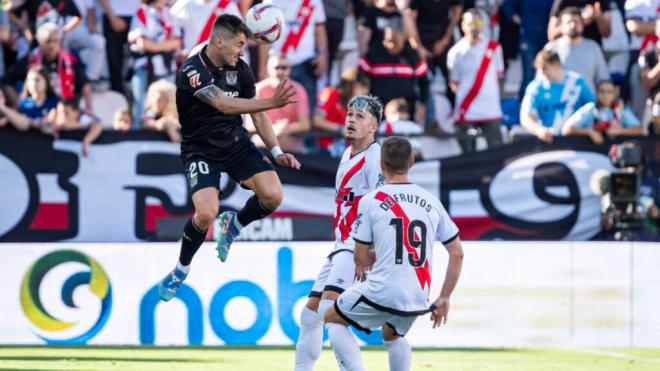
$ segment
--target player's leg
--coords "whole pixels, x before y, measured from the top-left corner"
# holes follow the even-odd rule
[[[167,301],[174,297],[182,281],[187,277],[192,259],[205,239],[208,228],[215,219],[219,210],[218,189],[210,187],[199,190],[192,197],[195,208],[195,213],[193,217],[188,220],[183,229],[179,258],[176,266],[169,275],[164,278],[159,286],[159,295],[162,300]]]
[[[331,306],[324,314],[324,319],[331,344],[340,368],[350,371],[365,371],[361,358],[359,345],[348,327],[348,322],[341,316],[338,313],[335,306]]]
[[[390,371],[406,371],[410,370],[411,360],[411,347],[405,338],[397,334],[393,326],[387,323],[382,326],[382,336],[388,352]]]
[[[240,183],[242,187],[250,189],[255,193],[246,203],[239,213],[231,211],[224,212],[219,216],[220,233],[217,246],[218,256],[223,263],[227,258],[230,246],[240,233],[241,229],[256,220],[264,218],[277,209],[282,201],[282,187],[278,177],[270,161],[248,140],[239,142],[226,155],[225,163],[229,164],[228,173],[235,180]]]
[[[299,337],[296,343],[295,358],[295,371],[311,371],[322,350],[323,342],[323,313],[319,311],[319,306],[322,292],[328,277],[332,263],[328,258],[321,269],[314,283],[306,304],[303,308],[301,312]]]
[[[175,268],[160,282],[158,291],[160,299],[167,301],[174,297],[179,287],[189,272],[192,259],[203,242],[209,227],[217,216],[219,205],[218,195],[219,191],[219,181],[221,169],[215,164],[201,158],[195,157],[186,161],[185,167],[195,212],[192,218],[188,220],[183,229],[179,258]]]

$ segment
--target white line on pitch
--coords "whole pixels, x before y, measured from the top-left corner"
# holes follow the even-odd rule
[[[626,354],[626,353],[607,351],[594,349],[580,348],[563,348],[566,350],[591,354],[607,356],[620,359],[642,361],[649,361],[651,362],[660,363],[660,359],[656,358],[651,358]]]

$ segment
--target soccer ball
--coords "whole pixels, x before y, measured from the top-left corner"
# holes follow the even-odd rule
[[[252,37],[258,44],[270,44],[278,40],[284,29],[284,15],[280,9],[270,4],[258,4],[249,9],[246,15],[246,24],[252,33]]]

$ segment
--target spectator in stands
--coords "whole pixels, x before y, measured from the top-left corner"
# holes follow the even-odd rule
[[[124,46],[128,36],[129,26],[140,5],[140,0],[98,0],[104,11],[103,26],[103,35],[106,41],[106,51],[111,89],[124,95]]]
[[[336,143],[344,143],[342,135],[346,117],[346,107],[350,99],[354,96],[369,94],[370,88],[370,82],[368,77],[363,74],[359,74],[357,68],[349,68],[342,73],[338,88],[332,87],[326,87],[318,95],[316,109],[313,118],[313,124],[315,128],[324,132],[335,133],[335,136],[324,136],[318,138],[318,144],[322,151],[326,151],[333,155],[341,156],[343,150],[335,152],[332,147]]]
[[[592,102],[588,103],[576,111],[566,122],[562,130],[562,135],[576,135],[589,136],[595,144],[600,144],[604,143],[604,137],[613,138],[619,136],[634,136],[642,134],[642,129],[640,123],[631,110],[627,108],[619,98],[616,85],[610,80],[603,80],[598,83],[596,91],[596,102]]]
[[[166,0],[145,0],[143,4],[138,8],[136,16],[132,18],[128,39],[133,56],[131,87],[133,98],[133,107],[134,127],[139,127],[142,119],[146,93],[150,83],[160,79],[164,79],[173,82],[177,68],[176,61],[177,52],[181,45],[181,31],[178,24],[166,5]]]
[[[264,99],[273,96],[277,87],[283,80],[288,79],[295,92],[296,102],[283,107],[266,111],[273,125],[273,129],[283,150],[288,152],[303,153],[305,152],[304,140],[303,135],[311,130],[308,98],[304,87],[296,81],[290,79],[291,71],[291,67],[286,58],[281,54],[274,54],[268,59],[267,68],[269,77],[261,81],[256,84],[256,99]],[[259,139],[255,137],[258,146],[265,146]]]
[[[327,65],[328,74],[332,69],[332,65],[336,57],[336,53],[343,38],[345,17],[348,15],[349,0],[322,0],[326,17],[326,24],[325,24],[328,40],[328,67]]]
[[[642,88],[648,92],[647,105],[650,109],[651,113],[651,120],[649,130],[650,133],[660,137],[660,41],[656,41],[653,49],[648,49],[639,57],[640,79],[640,84]],[[655,31],[657,36],[660,37],[660,19],[655,21]]]
[[[535,60],[535,66],[541,75],[529,84],[521,105],[520,120],[522,127],[543,142],[552,143],[554,135],[560,135],[565,121],[574,113],[576,109],[594,101],[594,97],[585,80],[577,73],[563,70],[560,59],[557,53],[549,50],[541,50]]]
[[[87,132],[83,138],[82,143],[82,155],[86,158],[89,154],[89,146],[102,134],[103,127],[98,118],[81,112],[79,99],[74,97],[62,100],[58,103],[57,108],[51,111],[46,119],[53,127],[56,135],[61,131],[88,129]]]
[[[562,10],[568,7],[577,7],[580,11],[584,26],[584,37],[592,40],[601,45],[602,38],[610,36],[611,30],[611,19],[610,0],[554,0],[551,11],[551,15],[548,26],[548,39],[552,41],[557,38],[562,36],[561,26],[559,17]]]
[[[176,89],[176,85],[166,80],[158,80],[150,85],[146,97],[145,114],[141,124],[144,129],[152,130],[166,133],[171,141],[177,143],[181,142],[180,123],[179,123],[175,97]]]
[[[445,83],[444,91],[450,101],[454,99],[453,93],[449,87],[448,82],[447,53],[453,44],[453,32],[460,19],[463,8],[461,0],[438,0],[434,1],[422,0],[411,0],[409,6],[404,11],[404,17],[409,25],[412,34],[410,38],[412,46],[420,52],[420,56],[428,63],[432,75],[443,73]],[[428,108],[425,126],[435,119],[434,99],[431,97],[426,103]]]
[[[8,70],[3,79],[7,99],[11,102],[16,102],[17,90],[25,79],[29,68],[36,65],[43,65],[48,69],[51,85],[58,98],[67,99],[83,96],[85,104],[85,111],[89,114],[93,113],[92,100],[92,90],[79,60],[66,49],[61,48],[61,40],[62,34],[58,26],[53,23],[46,23],[39,27],[36,36],[38,47],[30,51],[29,55],[19,60]]]
[[[504,0],[501,8],[503,16],[517,24],[520,28],[519,35],[519,51],[522,63],[523,72],[522,81],[519,92],[519,98],[522,99],[527,85],[534,77],[533,61],[538,52],[542,49],[547,42],[547,30],[550,10],[554,0],[537,0],[533,1],[517,0]]]
[[[556,52],[559,56],[564,69],[576,72],[584,78],[592,91],[595,91],[596,84],[600,81],[609,79],[609,71],[603,53],[599,44],[592,40],[586,39],[582,36],[584,30],[581,14],[579,9],[575,7],[567,7],[562,10],[559,17],[562,36],[548,43],[544,48]]]
[[[242,19],[244,14],[252,4],[252,0],[178,0],[172,5],[171,12],[176,19],[182,30],[182,47],[180,60],[186,58],[194,47],[207,41],[209,37],[212,25],[218,15],[223,14],[232,14]]]
[[[80,13],[77,6],[73,0],[14,0],[8,2],[9,9],[19,20],[23,15],[27,16],[27,24],[22,25],[26,28],[28,41],[32,42],[32,35],[36,34],[38,28],[47,23],[53,23],[58,26],[64,35],[79,25],[81,21]]]
[[[406,100],[402,98],[392,99],[385,107],[384,112],[385,120],[379,125],[378,133],[388,135],[400,135],[404,136],[413,135],[421,135],[425,131],[421,125],[410,120],[410,111]],[[421,158],[421,150],[422,150],[420,142],[414,138],[409,139],[413,149],[413,154],[415,158]]]
[[[3,76],[5,72],[5,63],[4,59],[5,59],[4,53],[5,45],[10,39],[9,18],[7,13],[4,8],[0,7],[0,76]]]
[[[133,122],[130,109],[127,107],[122,107],[116,111],[113,117],[113,124],[112,126],[114,130],[123,132],[127,132],[132,128]]]
[[[429,93],[428,67],[425,61],[420,59],[419,55],[410,45],[405,37],[401,20],[390,19],[388,26],[384,31],[385,36],[382,47],[370,48],[366,55],[359,60],[359,69],[371,77],[371,93],[379,97],[384,104],[395,98],[403,97],[407,101],[411,111],[411,117],[414,117],[416,122],[425,123],[425,106]]]
[[[365,10],[364,18],[360,20],[358,28],[358,47],[360,55],[363,56],[370,50],[383,47],[385,27],[391,27],[391,23],[398,25],[409,23],[403,20],[403,16],[395,0],[374,0]]]
[[[626,0],[625,7],[626,27],[630,34],[629,64],[623,86],[623,96],[625,100],[629,102],[633,111],[641,118],[644,114],[644,102],[646,95],[639,83],[639,70],[638,61],[639,57],[647,51],[653,49],[656,41],[655,22],[660,10],[660,0]]]
[[[47,68],[40,65],[35,65],[28,72],[17,110],[7,106],[3,95],[0,92],[0,112],[4,117],[3,121],[0,125],[4,126],[4,123],[9,122],[18,130],[25,131],[31,128],[37,128],[47,133],[53,131],[49,127],[42,125],[42,121],[48,114],[53,109],[57,106],[58,100],[50,84]]]
[[[499,147],[502,143],[502,135],[500,131],[500,123],[502,119],[502,113],[500,105],[500,87],[499,80],[504,76],[504,63],[502,50],[498,42],[494,40],[489,40],[480,32],[483,24],[480,14],[475,9],[470,9],[463,14],[461,24],[464,35],[448,52],[448,66],[450,70],[450,86],[456,95],[455,114],[455,120],[460,136],[458,140],[464,153],[472,153],[475,149],[475,137],[468,135],[469,131],[480,128],[488,143],[489,148]]]
[[[308,97],[308,113],[314,110],[317,91],[317,78],[325,75],[328,67],[328,39],[325,26],[326,17],[321,0],[265,0],[264,3],[271,3],[283,11],[287,25],[286,30],[271,47],[271,53],[280,53],[285,56],[291,66],[291,78],[299,83],[304,87]],[[258,79],[264,79],[267,75],[266,67],[267,59],[267,45],[260,48]]]
[[[100,81],[105,59],[105,39],[98,31],[96,18],[95,5],[93,0],[74,0],[77,7],[80,13],[80,22],[68,32],[65,32],[63,38],[63,47],[70,50],[75,49],[79,51],[80,57],[85,64],[87,76],[93,86],[100,88]]]

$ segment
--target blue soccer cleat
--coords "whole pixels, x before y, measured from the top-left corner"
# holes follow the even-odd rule
[[[218,240],[216,249],[218,253],[218,257],[222,262],[226,261],[228,256],[230,247],[234,240],[240,235],[240,230],[236,226],[233,221],[237,217],[237,213],[233,211],[225,211],[218,217],[218,222],[220,229],[220,234]]]
[[[161,300],[168,301],[172,299],[176,294],[178,289],[181,284],[186,278],[187,274],[176,268],[168,274],[159,284],[158,289],[158,294]]]

